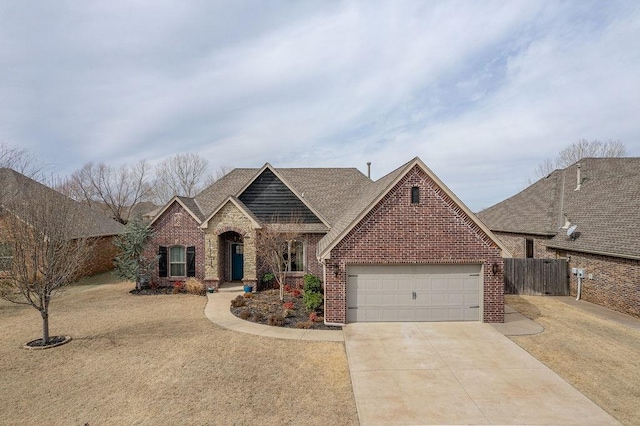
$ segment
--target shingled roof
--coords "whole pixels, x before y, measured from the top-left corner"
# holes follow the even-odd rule
[[[492,231],[550,236],[547,246],[561,249],[609,255],[618,257],[640,259],[640,164],[640,158],[585,158],[565,169],[557,170],[515,195],[479,213],[479,217]],[[575,239],[568,238],[563,227],[565,216],[572,225],[577,225]],[[578,164],[580,164],[581,184],[577,191]]]
[[[94,237],[118,235],[124,230],[123,225],[84,204],[79,203],[60,193],[11,169],[5,168],[0,168],[0,204],[7,206],[12,210],[27,207],[32,200],[44,199],[46,197],[55,197],[56,202],[69,203],[74,209],[77,214],[76,221],[75,237]],[[16,214],[21,214],[17,210]]]

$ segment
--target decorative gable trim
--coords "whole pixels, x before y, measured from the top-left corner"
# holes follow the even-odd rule
[[[268,163],[267,162],[254,176],[246,185],[241,188],[236,195],[236,197],[240,197],[263,173],[267,169],[271,171],[301,202],[328,228],[330,228],[329,222],[323,217],[321,213],[310,204],[284,177],[273,167]]]
[[[401,169],[400,173],[385,186],[365,209],[360,212],[342,232],[335,237],[319,254],[319,260],[325,260],[330,259],[331,250],[351,232],[367,215],[371,214],[372,210],[381,202],[400,181],[406,177],[414,167],[418,167],[435,183],[436,187],[440,190],[453,202],[452,209],[462,211],[473,223],[480,230],[495,244],[501,249],[503,257],[509,258],[513,256],[506,247],[491,231],[483,222],[479,220],[471,210],[440,180],[422,161],[419,157],[415,157]]]
[[[247,217],[251,222],[255,229],[261,228],[261,225],[259,221],[247,207],[239,200],[235,196],[230,196],[217,208],[201,223],[200,228],[203,229],[207,229],[209,221],[214,217],[215,217],[220,210],[229,203],[231,203]]]
[[[174,203],[178,203],[196,222],[196,223],[200,223],[200,218],[190,209],[186,205],[178,196],[174,196],[155,216],[150,223],[149,226],[153,225],[157,221]]]

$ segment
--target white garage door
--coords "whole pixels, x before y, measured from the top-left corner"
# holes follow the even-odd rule
[[[347,322],[424,321],[480,321],[480,299],[482,284],[481,265],[356,265],[348,267],[347,298]]]

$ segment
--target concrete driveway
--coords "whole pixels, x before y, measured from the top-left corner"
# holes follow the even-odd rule
[[[587,398],[528,353],[487,323],[360,323],[350,324],[343,328],[348,359],[359,418],[362,425],[381,424],[589,424],[620,424]]]

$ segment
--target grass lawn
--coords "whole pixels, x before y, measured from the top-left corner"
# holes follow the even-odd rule
[[[510,337],[518,344],[558,374],[581,392],[622,423],[631,425],[637,424],[640,417],[640,330],[631,329],[613,322],[599,318],[551,298],[530,296],[506,296],[506,302],[512,307],[540,324],[546,329],[538,335]]]
[[[202,315],[207,298],[190,295],[133,296],[128,293],[134,284],[113,281],[108,274],[70,288],[52,300],[50,313],[51,335],[67,334],[74,338],[70,343],[53,349],[30,351],[21,348],[23,343],[41,337],[41,319],[36,309],[0,301],[0,423],[6,424],[226,424],[357,424],[357,415],[343,343],[282,340],[228,331],[211,323]]]

